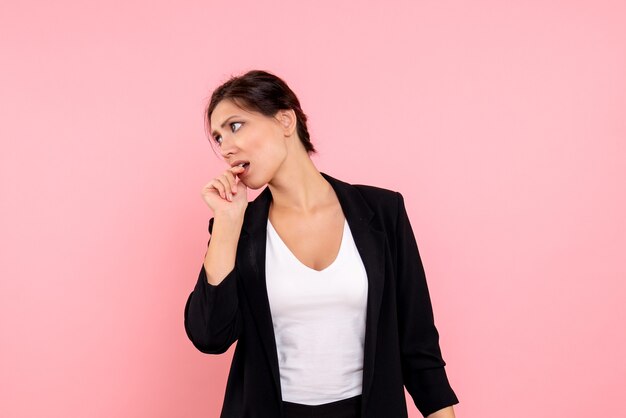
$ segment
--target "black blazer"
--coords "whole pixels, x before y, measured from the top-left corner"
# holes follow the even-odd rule
[[[459,402],[449,383],[445,370],[423,267],[402,195],[398,192],[369,185],[349,184],[322,172],[323,177],[331,184],[335,191],[365,267],[368,279],[361,414],[362,418],[408,418],[404,387],[409,392],[416,406],[424,416]],[[266,233],[269,206],[272,198],[270,188],[266,187],[246,208],[233,270],[216,286],[208,284],[203,262],[194,289],[188,298],[184,312],[184,324],[187,335],[197,349],[206,354],[222,354],[237,340],[227,383],[220,418],[283,418],[278,358],[266,285],[265,268]],[[212,232],[213,218],[209,222],[209,232]]]

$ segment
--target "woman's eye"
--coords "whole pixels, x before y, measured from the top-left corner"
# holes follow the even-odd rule
[[[241,122],[232,122],[230,125],[232,129],[233,124],[241,124]]]
[[[239,129],[233,130],[232,127],[235,124],[244,124],[241,122],[233,122],[229,124],[231,128],[231,131],[235,132],[235,131]],[[221,141],[221,136],[219,135],[218,134],[215,138],[215,142],[216,142],[221,145],[220,139]]]

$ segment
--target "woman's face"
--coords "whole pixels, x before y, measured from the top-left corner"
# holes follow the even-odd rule
[[[216,142],[222,156],[229,166],[238,161],[246,161],[250,163],[245,172],[239,175],[240,180],[249,188],[258,189],[270,182],[276,172],[287,156],[287,149],[285,133],[285,126],[280,123],[278,118],[268,117],[259,113],[247,111],[237,106],[232,100],[224,99],[218,103],[211,116],[210,123],[212,140]]]

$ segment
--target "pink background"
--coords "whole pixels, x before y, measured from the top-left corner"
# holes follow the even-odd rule
[[[186,337],[183,325],[183,306],[196,281],[206,248],[210,211],[199,195],[202,186],[225,168],[205,138],[201,114],[212,89],[228,77],[252,69],[266,69],[284,78],[298,95],[310,120],[311,138],[320,152],[313,158],[318,169],[343,180],[389,188],[403,192],[428,277],[449,377],[460,399],[456,416],[488,418],[626,416],[623,394],[626,381],[625,285],[626,214],[626,6],[620,1],[494,1],[301,2],[220,1],[152,2],[19,1],[0,5],[1,184],[0,315],[0,417],[218,417],[233,349],[221,356],[202,355]],[[406,393],[411,417],[421,416]]]

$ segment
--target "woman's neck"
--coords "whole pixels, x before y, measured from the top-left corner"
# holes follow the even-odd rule
[[[286,210],[296,212],[305,215],[316,211],[323,207],[327,206],[335,200],[334,190],[330,184],[321,174],[309,159],[310,164],[304,164],[295,169],[290,170],[286,169],[276,175],[268,184],[272,195],[272,199],[271,206],[280,210]]]

